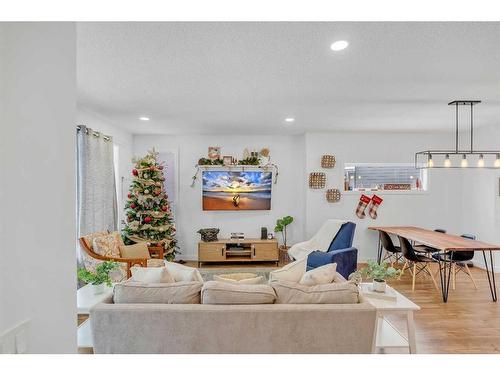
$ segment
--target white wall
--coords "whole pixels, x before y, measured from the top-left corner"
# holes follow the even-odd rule
[[[128,188],[123,182],[127,179],[130,174],[132,168],[132,164],[131,160],[133,155],[133,135],[122,129],[121,129],[106,118],[95,112],[89,109],[79,105],[77,108],[76,119],[76,124],[80,125],[84,125],[113,138],[113,144],[118,146],[119,153],[118,162],[118,185],[117,189],[118,193],[118,224],[120,229],[124,216],[124,204]]]
[[[377,246],[377,232],[366,229],[370,226],[413,225],[429,228],[444,228],[453,233],[457,233],[461,227],[460,216],[461,182],[459,170],[430,170],[428,178],[429,184],[427,192],[376,192],[384,200],[378,210],[378,217],[375,221],[368,216],[362,220],[356,216],[355,212],[361,192],[345,192],[339,203],[329,203],[325,200],[324,191],[306,189],[306,236],[310,237],[327,218],[340,218],[352,221],[357,224],[354,246],[359,250],[358,260],[375,259]],[[323,171],[327,172],[327,187],[338,188],[342,191],[343,185],[343,163],[412,163],[415,152],[427,149],[448,147],[452,137],[448,134],[376,133],[306,133],[306,172]],[[322,154],[334,154],[337,162],[335,168],[329,171],[319,167]]]
[[[303,136],[275,136],[237,135],[217,136],[198,135],[194,136],[134,136],[134,155],[142,155],[154,146],[158,152],[174,150],[178,151],[179,159],[178,187],[179,191],[178,197],[176,223],[178,230],[177,235],[182,253],[178,258],[183,259],[197,259],[197,243],[201,236],[196,233],[200,228],[217,227],[221,229],[219,237],[228,237],[231,232],[244,232],[247,237],[260,237],[260,228],[265,225],[272,232],[277,218],[286,215],[292,215],[297,220],[290,226],[289,243],[299,242],[303,237],[304,219],[304,181]],[[273,185],[272,202],[272,209],[268,211],[244,211],[226,212],[202,211],[201,204],[201,188],[200,177],[194,188],[190,186],[197,162],[200,157],[206,157],[209,146],[221,146],[223,155],[231,155],[241,158],[244,147],[259,149],[263,147],[270,147],[272,160],[279,166],[278,184]]]
[[[0,122],[1,126],[0,147],[0,199],[2,206],[0,213],[0,335],[26,319],[30,320],[27,336],[28,353],[76,353],[76,293],[75,216],[75,161],[76,43],[75,25],[71,23],[0,23]]]
[[[496,244],[500,244],[500,203],[499,188],[500,170],[492,169],[470,169],[463,171],[462,178],[463,189],[462,202],[462,225],[461,232],[475,234],[479,240],[489,243]],[[500,126],[489,126],[475,129],[474,136],[475,148],[482,150],[495,150],[499,148],[500,144]],[[474,264],[480,267],[484,267],[484,262],[482,253],[476,253],[474,260]],[[496,272],[500,272],[500,254],[495,253]]]

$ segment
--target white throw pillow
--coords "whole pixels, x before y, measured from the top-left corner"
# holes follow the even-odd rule
[[[359,303],[359,291],[357,285],[351,282],[333,283],[310,286],[300,284],[286,281],[276,281],[271,283],[271,287],[276,291],[276,304],[346,304]]]
[[[145,267],[137,267],[135,266],[131,268],[132,278],[130,280],[143,283],[171,283],[175,282],[174,278],[171,276],[166,267],[151,267],[153,268]]]
[[[302,277],[306,272],[307,258],[303,258],[303,259],[290,263],[283,267],[277,270],[270,272],[269,277],[270,282],[273,281],[284,281],[299,282]]]
[[[204,283],[201,293],[202,304],[236,305],[273,304],[276,298],[275,292],[272,287],[266,284],[256,284],[252,285],[214,281],[209,281]]]
[[[333,282],[335,277],[337,264],[335,263],[331,263],[318,267],[306,272],[302,277],[299,282],[299,284],[311,286],[316,285],[324,284],[328,284]]]
[[[226,282],[230,283],[251,285],[254,284],[262,284],[265,280],[263,276],[257,276],[251,273],[236,273],[234,274],[213,275],[213,280],[215,281]]]
[[[203,282],[201,275],[198,270],[198,269],[186,266],[173,262],[165,261],[165,266],[170,274],[176,282],[183,281],[196,281]]]

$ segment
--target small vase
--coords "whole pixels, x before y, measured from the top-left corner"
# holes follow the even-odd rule
[[[96,295],[104,293],[105,288],[105,284],[93,284],[92,286],[94,293],[94,295]]]
[[[381,293],[385,293],[386,289],[386,285],[387,285],[385,280],[374,279],[373,282],[373,291]]]

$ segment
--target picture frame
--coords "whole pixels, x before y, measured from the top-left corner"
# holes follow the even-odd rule
[[[223,165],[225,166],[229,166],[233,164],[233,157],[231,156],[223,156]]]
[[[211,160],[215,160],[220,159],[220,154],[221,150],[220,146],[209,146],[208,149],[208,158]]]

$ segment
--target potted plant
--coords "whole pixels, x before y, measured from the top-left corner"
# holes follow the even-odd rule
[[[393,278],[399,278],[403,272],[400,270],[398,270],[390,266],[386,263],[379,264],[375,261],[371,260],[368,260],[368,266],[360,270],[360,274],[372,279],[373,281],[373,291],[384,293],[386,289],[386,280]]]
[[[285,249],[287,246],[287,231],[286,227],[292,223],[294,219],[292,216],[284,216],[284,217],[277,220],[276,224],[275,229],[274,228],[275,233],[281,232],[282,234],[283,242]]]
[[[115,269],[119,266],[117,262],[110,261],[106,261],[96,265],[95,272],[91,272],[83,268],[79,268],[77,274],[79,279],[88,284],[92,285],[94,290],[94,294],[99,294],[104,292],[104,284],[111,288],[112,284],[112,281],[109,275],[110,272]]]

